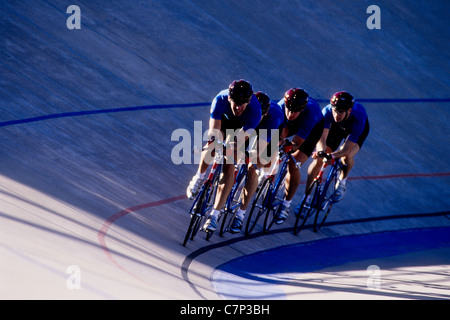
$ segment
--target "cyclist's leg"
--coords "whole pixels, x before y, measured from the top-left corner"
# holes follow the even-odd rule
[[[263,182],[267,172],[269,172],[272,165],[276,160],[278,153],[276,152],[271,152],[267,150],[271,146],[270,143],[265,145],[266,149],[266,153],[259,152],[257,155],[257,168],[259,168],[259,174],[256,169],[256,166],[252,165],[248,166],[247,179],[243,192],[243,197],[241,205],[232,224],[231,228],[232,232],[238,232],[242,228],[243,222],[245,218],[245,214],[248,207],[252,202],[253,197],[257,189],[259,184]]]
[[[223,166],[223,171],[219,183],[213,208],[209,217],[205,224],[205,229],[213,231],[217,228],[217,220],[219,216],[221,208],[222,209],[233,186],[234,180],[234,171],[235,169],[234,164],[226,164],[226,162]]]
[[[258,152],[257,161],[256,165],[258,169],[259,173],[256,171],[256,167],[254,165],[250,165],[248,171],[247,176],[247,180],[246,184],[244,188],[244,197],[241,205],[241,209],[246,210],[251,203],[251,201],[258,187],[258,184],[262,181],[261,176],[265,176],[269,174],[273,165],[276,161],[278,154],[275,150],[275,152],[271,151],[272,142],[266,145],[265,153]]]
[[[215,129],[210,129],[210,139],[205,145],[202,150],[199,163],[198,168],[196,173],[191,180],[186,190],[186,195],[188,199],[194,199],[200,190],[201,186],[206,174],[206,172],[210,164],[213,162],[215,153],[215,147],[214,140],[223,141],[223,132],[219,130]]]
[[[258,138],[255,144],[249,148],[250,159],[254,164],[256,160],[256,166],[253,164],[249,165],[247,173],[247,179],[246,184],[243,191],[243,198],[240,209],[244,211],[247,209],[250,204],[254,194],[257,190],[259,179],[259,175],[262,175],[266,167],[270,167],[271,163],[276,159],[277,153],[275,152],[271,153],[271,142],[262,141]],[[256,169],[259,168],[259,174]]]
[[[356,143],[352,142],[348,140],[342,145],[341,150],[346,150],[346,155],[340,158],[343,165],[343,167],[339,175],[338,181],[335,187],[335,192],[333,196],[333,201],[337,202],[341,200],[345,194],[347,187],[347,178],[350,172],[354,165],[354,156],[360,151],[360,146]]]
[[[322,134],[316,145],[316,151],[324,151],[328,153],[335,151],[339,146],[341,144],[342,140],[346,138],[347,133],[340,128],[340,126],[333,123],[330,128],[325,128],[322,130]],[[314,158],[308,169],[308,176],[305,191],[306,192],[319,172],[322,166],[323,162],[323,158]]]
[[[293,160],[289,159],[287,166],[287,170],[285,179],[284,194],[283,203],[279,206],[274,219],[275,224],[280,224],[284,222],[287,218],[289,214],[292,200],[300,184],[300,172],[299,168]],[[299,161],[307,156],[298,151],[293,154],[293,157],[299,160]]]
[[[202,151],[200,160],[198,168],[196,173],[192,178],[186,190],[186,195],[188,199],[193,199],[198,193],[200,189],[206,174],[206,171],[209,166],[209,164],[206,160],[206,158],[211,158],[211,150],[206,150]]]
[[[258,182],[258,174],[257,174],[255,166],[251,165],[248,169],[247,175],[247,179],[243,192],[243,199],[241,204],[240,209],[245,211],[248,207],[248,206],[251,202],[251,200],[257,188]]]
[[[300,151],[305,155],[301,161],[302,166],[312,154],[315,149],[322,150],[326,150],[326,142],[328,131],[324,129],[324,121],[323,119],[315,125],[306,139],[300,147]],[[322,165],[322,158],[316,162],[314,160],[312,165],[308,168],[308,175],[306,180],[305,193],[308,190],[314,179],[317,175]]]
[[[217,221],[219,217],[221,211],[225,204],[234,184],[235,176],[235,167],[234,163],[236,162],[236,151],[243,146],[239,145],[236,145],[236,130],[232,128],[233,129],[228,128],[225,130],[226,136],[226,142],[229,146],[233,145],[233,149],[227,149],[223,160],[222,173],[220,177],[219,184],[217,189],[215,201],[213,209],[204,226],[204,229],[211,231],[215,231],[217,227]],[[234,150],[234,155],[232,151],[232,150]]]
[[[346,141],[341,148],[341,150],[345,148],[349,150],[346,152],[346,156],[342,157],[341,159],[342,163],[347,167],[341,172],[341,179],[345,179],[347,178],[349,173],[353,167],[354,165],[354,159],[355,155],[359,152],[362,147],[363,144],[368,135],[369,131],[369,122],[367,119],[366,122],[365,127],[362,133],[358,139],[356,143],[349,143],[347,139]]]
[[[338,201],[342,199],[346,191],[347,183],[347,178],[350,172],[354,165],[354,159],[355,155],[359,152],[369,132],[369,122],[370,121],[366,120],[365,127],[363,131],[356,142],[351,141],[347,138],[339,151],[334,154],[341,154],[345,155],[340,158],[344,166],[340,174],[339,180],[336,186],[336,190],[333,196],[333,201]]]
[[[287,175],[286,176],[286,185],[285,200],[291,202],[300,184],[301,176],[299,168],[291,159],[289,162]],[[299,150],[293,153],[293,156],[298,163],[304,163],[307,159],[309,157]]]
[[[342,180],[347,178],[349,173],[353,167],[354,165],[354,156],[358,153],[360,148],[358,147],[360,146],[356,145],[352,148],[351,152],[348,155],[341,158],[341,161],[344,166],[343,170],[341,172],[339,179]]]

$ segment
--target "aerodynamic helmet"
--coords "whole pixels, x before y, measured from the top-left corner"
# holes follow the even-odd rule
[[[263,115],[266,114],[271,104],[269,96],[267,94],[260,91],[258,91],[255,95],[260,103],[261,104],[262,112]]]
[[[232,100],[237,104],[240,105],[249,102],[253,94],[253,90],[252,86],[248,81],[241,79],[239,80],[234,80],[229,86],[229,95]]]
[[[355,100],[355,99],[350,93],[343,91],[335,93],[332,97],[331,96],[330,102],[332,106],[339,110],[348,110],[353,107]]]
[[[287,109],[293,112],[297,112],[301,111],[305,108],[307,103],[309,99],[309,95],[305,90],[298,88],[291,88],[285,93],[284,98],[285,105]]]

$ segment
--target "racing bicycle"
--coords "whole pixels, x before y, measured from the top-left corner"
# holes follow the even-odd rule
[[[249,235],[254,229],[260,217],[265,216],[263,227],[263,232],[267,232],[273,225],[275,216],[284,199],[285,183],[285,179],[288,168],[289,160],[292,160],[297,167],[298,164],[294,157],[291,155],[292,145],[289,141],[285,141],[283,145],[280,146],[276,165],[274,167],[262,183],[252,204],[250,212],[248,216],[245,231],[245,235]]]
[[[305,193],[301,203],[295,210],[296,219],[293,231],[296,236],[304,227],[307,219],[313,215],[315,215],[313,226],[313,229],[316,233],[322,227],[330,212],[334,203],[333,196],[339,177],[344,166],[340,160],[341,159],[332,159],[330,155],[320,150],[317,154],[320,157],[325,158],[322,166],[318,174],[311,185]],[[325,180],[323,178],[325,170],[329,166],[331,167]]]
[[[220,234],[222,237],[229,230],[236,214],[241,205],[242,201],[242,197],[241,196],[247,180],[248,168],[249,161],[248,158],[248,153],[246,153],[245,163],[241,163],[235,166],[235,182],[231,190],[226,202],[225,206],[224,211],[220,216],[221,221]]]
[[[203,184],[200,191],[196,197],[189,211],[191,218],[183,243],[185,247],[188,240],[193,240],[201,227],[207,215],[212,209],[214,204],[216,193],[218,187],[224,159],[224,150],[227,145],[223,142],[218,141],[215,150],[214,161],[207,178]],[[206,239],[209,240],[213,233],[212,231],[206,230]],[[208,146],[214,141],[211,141],[206,145]],[[203,150],[207,149],[209,147],[205,147]]]

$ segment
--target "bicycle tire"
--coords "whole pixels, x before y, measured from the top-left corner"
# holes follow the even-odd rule
[[[209,241],[214,232],[215,231],[206,230],[205,233],[206,231],[206,235],[205,239],[208,241]]]
[[[332,206],[332,204],[331,204],[328,206],[326,211],[324,210],[316,209],[316,213],[313,226],[313,230],[316,232],[318,232],[320,230],[328,216],[331,210]],[[320,216],[320,220],[319,218]]]
[[[204,186],[200,192],[200,194],[195,198],[194,202],[191,207],[190,214],[191,212],[191,219],[183,241],[183,246],[186,246],[186,244],[189,239],[189,237],[192,241],[194,237],[196,232],[193,232],[196,228],[201,217],[201,209],[204,196],[206,187]]]
[[[335,190],[335,186],[338,179],[341,171],[340,167],[336,163],[332,168],[328,176],[320,196],[319,199],[320,203],[317,203],[317,205],[313,227],[313,231],[317,232],[320,230],[328,216],[334,203],[332,199],[332,195]],[[331,190],[330,191],[330,186],[333,186]]]
[[[186,246],[186,244],[189,239],[189,237],[192,241],[195,236],[198,230],[199,224],[201,221],[202,216],[201,214],[204,201],[206,193],[208,189],[208,186],[203,186],[201,190],[199,195],[196,198],[190,210],[191,215],[191,219],[188,228],[183,242],[183,246]]]
[[[220,221],[221,219],[219,235],[223,237],[227,230],[226,226],[228,218],[227,220],[227,218],[229,214],[228,213],[226,209],[225,212],[224,211],[219,219]]]
[[[246,178],[246,170],[242,167],[239,171],[234,185],[227,199],[225,207],[225,211],[222,215],[222,220],[219,234],[222,236],[228,231],[229,224],[233,221],[230,221],[235,215],[240,203],[240,198],[246,181],[245,176]],[[230,219],[227,218],[230,217]]]
[[[271,208],[267,212],[264,220],[263,231],[264,233],[268,232],[273,225],[275,220],[275,216],[284,198],[285,188],[285,178],[287,174],[287,162],[283,167],[281,174],[275,182],[275,186],[273,188],[270,193],[270,204]],[[279,200],[279,205],[273,206],[274,201],[276,201]],[[281,190],[282,194],[281,199],[278,194]]]
[[[293,230],[294,235],[298,235],[298,234],[303,228],[308,218],[314,213],[315,203],[318,197],[318,191],[319,181],[315,179],[306,192],[302,201],[299,207],[299,210],[297,214],[296,219]],[[311,202],[308,206],[307,202],[307,198],[312,194]]]
[[[199,216],[194,214],[191,218],[190,221],[188,228],[183,241],[183,246],[186,246],[187,242],[189,239],[191,235],[193,228],[193,227],[197,222],[197,218],[198,220]]]
[[[217,193],[221,173],[222,169],[222,165],[219,164],[219,167],[217,168],[215,173],[213,177],[209,192],[208,193],[206,204],[203,209],[202,216],[206,217],[208,212],[213,208],[215,200]],[[210,239],[214,232],[215,231],[205,230],[206,234],[206,240]],[[220,215],[219,218],[220,220]]]
[[[258,221],[261,216],[265,213],[268,208],[265,205],[265,200],[267,196],[270,185],[270,178],[266,178],[252,203],[251,210],[247,219],[245,234],[247,236],[252,232]]]
[[[194,224],[193,229],[190,240],[192,241],[200,229],[201,226],[204,219],[204,216],[198,216],[198,221],[197,219],[195,226]]]

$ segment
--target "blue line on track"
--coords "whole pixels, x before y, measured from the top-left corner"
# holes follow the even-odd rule
[[[158,109],[181,108],[202,107],[209,106],[211,102],[199,102],[199,103],[151,105],[130,107],[104,109],[57,113],[46,115],[0,122],[0,127],[10,126],[15,125],[35,122],[47,120],[81,116],[102,114],[124,112],[140,111],[147,110]],[[429,99],[358,99],[359,102],[374,103],[430,103],[441,102],[443,103],[450,102],[450,98],[436,99],[433,98]],[[317,102],[326,103],[330,100],[324,99],[316,99]]]

